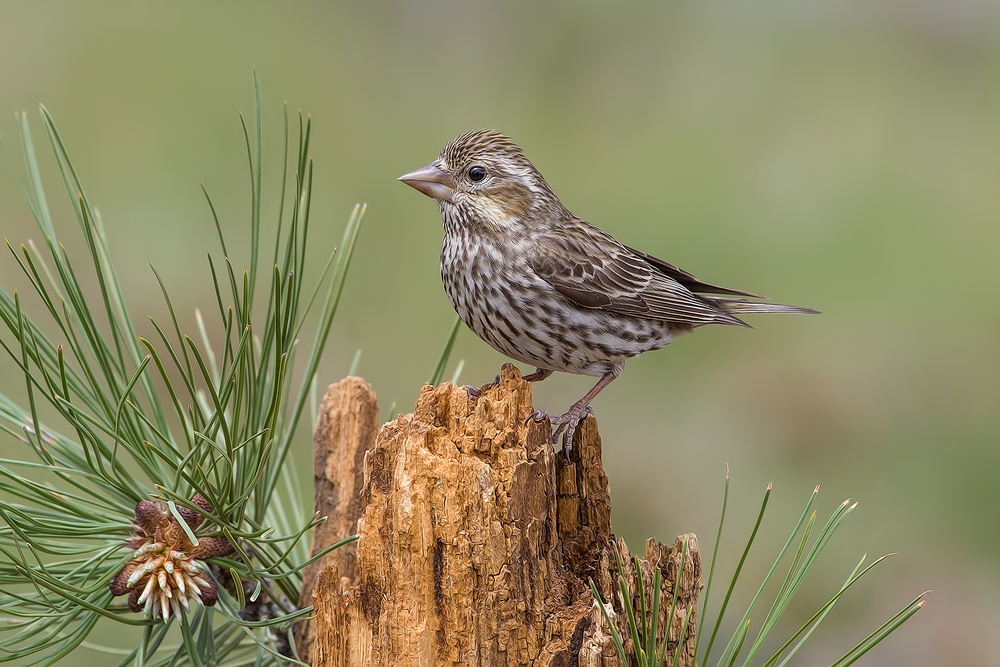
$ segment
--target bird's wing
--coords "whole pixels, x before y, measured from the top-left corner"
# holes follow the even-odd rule
[[[626,246],[627,250],[643,259],[650,265],[662,273],[676,280],[689,290],[696,293],[720,294],[758,298],[764,298],[759,295],[751,292],[719,286],[701,281],[694,275],[676,266],[638,250]]]
[[[632,251],[601,230],[581,221],[562,227],[557,234],[548,234],[539,238],[529,257],[529,263],[533,271],[563,296],[583,307],[604,310],[628,316],[693,324],[722,323],[743,324],[740,320],[699,298],[680,282],[653,265],[643,256]]]

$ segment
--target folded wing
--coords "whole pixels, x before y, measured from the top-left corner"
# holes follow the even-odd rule
[[[529,258],[531,268],[560,294],[583,307],[601,309],[623,315],[695,325],[716,323],[748,326],[718,306],[713,299],[701,297],[694,290],[723,294],[757,296],[750,293],[718,287],[699,281],[692,275],[676,267],[624,246],[602,230],[579,220],[562,227],[557,234],[545,235],[539,239]]]

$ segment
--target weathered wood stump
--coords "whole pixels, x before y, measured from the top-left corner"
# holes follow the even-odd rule
[[[299,629],[298,650],[315,667],[361,667],[389,665],[575,665],[608,667],[621,664],[605,621],[588,585],[594,580],[623,639],[629,636],[623,604],[638,606],[635,572],[627,546],[611,532],[609,484],[601,461],[601,441],[594,416],[587,417],[576,433],[570,461],[549,446],[550,425],[531,421],[531,389],[513,365],[505,365],[499,382],[472,401],[463,387],[425,385],[414,410],[377,429],[377,401],[369,386],[358,378],[347,378],[328,390],[315,432],[316,509],[329,518],[314,534],[313,554],[356,530],[360,540],[325,556],[306,571],[300,606],[315,605],[313,620]],[[701,564],[696,537],[689,533],[668,547],[650,538],[640,568],[648,595],[656,568],[660,570],[662,597],[658,642],[662,639],[684,542],[688,544],[673,623],[669,630],[665,664],[671,665],[683,630],[679,665],[693,665],[695,611],[701,584]],[[617,586],[616,551],[624,562],[632,600],[623,601]]]

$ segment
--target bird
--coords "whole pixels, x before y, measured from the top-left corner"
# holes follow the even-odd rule
[[[531,416],[537,420],[550,419],[553,446],[563,437],[563,451],[569,456],[577,424],[589,413],[592,400],[621,374],[627,359],[664,347],[676,337],[708,324],[750,327],[738,315],[761,313],[818,313],[813,309],[765,302],[755,293],[711,284],[672,264],[625,245],[606,232],[570,212],[517,144],[496,130],[476,130],[452,139],[432,163],[403,175],[398,180],[437,201],[445,230],[439,264],[445,294],[462,320],[479,337],[503,355],[536,368],[523,378],[531,382],[543,381],[555,371],[599,377],[595,385],[563,414],[555,417],[540,409]]]

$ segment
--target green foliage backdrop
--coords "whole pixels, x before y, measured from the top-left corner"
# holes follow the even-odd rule
[[[726,461],[733,470],[731,526],[752,524],[758,492],[774,481],[774,517],[760,531],[775,538],[796,516],[798,501],[820,482],[825,512],[850,495],[861,503],[796,603],[788,623],[805,620],[848,575],[859,543],[871,553],[901,552],[844,599],[812,640],[814,656],[844,648],[838,632],[875,626],[921,589],[936,589],[924,611],[859,664],[990,664],[1000,659],[990,633],[1000,622],[1000,499],[998,293],[996,250],[1000,234],[1000,20],[988,2],[882,2],[755,3],[755,8],[714,3],[413,3],[271,4],[22,3],[0,9],[0,108],[9,111],[0,132],[9,141],[16,135],[15,110],[52,109],[92,204],[100,208],[125,300],[136,321],[167,318],[149,260],[161,271],[184,330],[195,331],[194,309],[214,306],[203,252],[215,247],[215,230],[197,181],[205,181],[235,248],[245,248],[249,205],[243,138],[235,112],[254,108],[248,69],[256,64],[265,85],[265,183],[280,176],[281,103],[287,98],[317,117],[310,263],[321,267],[343,230],[344,212],[359,199],[371,204],[319,378],[321,385],[345,375],[358,348],[364,349],[357,371],[373,383],[385,408],[410,406],[447,336],[453,317],[436,275],[441,224],[434,206],[394,178],[429,161],[450,137],[475,127],[497,127],[519,141],[571,209],[627,242],[714,281],[825,311],[817,318],[757,318],[757,331],[705,330],[634,362],[594,406],[605,438],[617,529],[631,540],[695,530],[710,549]],[[12,177],[0,172],[0,231],[16,245],[37,233]],[[490,380],[503,359],[463,329],[444,377],[464,358],[463,380]],[[557,412],[586,389],[587,379],[556,376],[537,389],[536,403]],[[0,391],[17,396],[24,382],[9,364],[0,369]],[[308,436],[303,428],[292,449],[303,476],[308,474]],[[26,288],[14,262],[0,262],[0,284]],[[771,561],[763,556],[746,564],[748,582],[761,580]],[[53,205],[52,217],[69,224],[74,213],[63,200]],[[262,220],[275,220],[278,201],[264,199]],[[46,179],[59,176],[47,155],[41,160]],[[18,442],[6,440],[0,456],[17,454]],[[66,223],[66,244],[84,248]],[[755,590],[734,592],[744,607]]]

